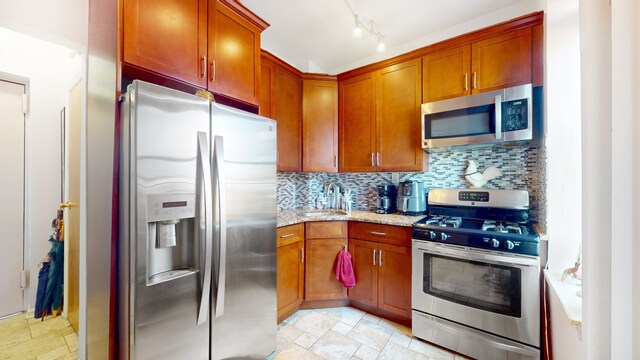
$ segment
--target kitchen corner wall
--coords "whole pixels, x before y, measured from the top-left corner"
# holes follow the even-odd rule
[[[399,181],[414,179],[424,181],[426,189],[437,188],[466,188],[470,186],[464,178],[467,159],[474,159],[480,172],[488,167],[495,166],[502,172],[501,176],[487,183],[484,188],[528,190],[530,195],[531,213],[533,221],[539,221],[543,230],[545,229],[546,199],[544,192],[546,180],[545,166],[546,156],[543,148],[534,143],[498,145],[492,147],[466,148],[450,152],[429,154],[429,172],[377,173],[341,173],[337,174],[319,173],[278,173],[278,182],[277,201],[279,210],[291,210],[304,207],[315,208],[315,202],[318,196],[323,190],[323,183],[327,181],[335,182],[352,190],[353,208],[359,210],[370,210],[375,207],[376,195],[376,185],[392,183],[392,176],[397,173]]]

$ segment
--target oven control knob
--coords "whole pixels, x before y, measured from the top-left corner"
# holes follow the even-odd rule
[[[492,247],[496,248],[499,247],[500,243],[499,241],[495,239],[491,239],[490,243]]]
[[[436,232],[432,231],[430,231],[429,235],[430,239],[435,240],[437,235]]]
[[[512,241],[508,240],[507,240],[504,245],[506,249],[511,250],[513,250],[515,245],[514,244]]]
[[[450,236],[444,233],[441,233],[441,239],[442,241],[446,241]]]

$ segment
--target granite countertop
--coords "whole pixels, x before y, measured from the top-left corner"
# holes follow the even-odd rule
[[[408,216],[396,214],[379,214],[369,211],[353,210],[350,215],[323,215],[303,216],[297,215],[300,210],[280,210],[277,214],[277,226],[279,227],[286,226],[309,221],[357,221],[410,227],[415,222],[427,215],[412,216]]]

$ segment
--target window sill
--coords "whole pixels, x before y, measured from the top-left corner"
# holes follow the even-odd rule
[[[561,282],[561,275],[545,270],[544,271],[545,279],[551,290],[549,294],[558,298],[566,315],[569,320],[570,324],[577,327],[581,327],[582,323],[582,298],[576,295],[577,291],[581,289],[580,281],[570,277]]]

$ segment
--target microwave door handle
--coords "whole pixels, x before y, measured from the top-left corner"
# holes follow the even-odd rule
[[[496,95],[495,98],[495,138],[498,140],[502,138],[502,114],[501,110],[502,106],[501,107],[502,101],[502,95]]]
[[[207,132],[198,132],[197,135],[198,150],[197,154],[198,166],[197,170],[198,174],[198,183],[201,194],[200,205],[198,211],[198,222],[204,222],[204,247],[204,262],[203,266],[204,272],[200,305],[198,313],[197,324],[201,325],[207,322],[208,318],[208,314],[212,269],[212,230],[213,226],[212,213],[212,191],[211,170],[209,161],[208,136]]]

